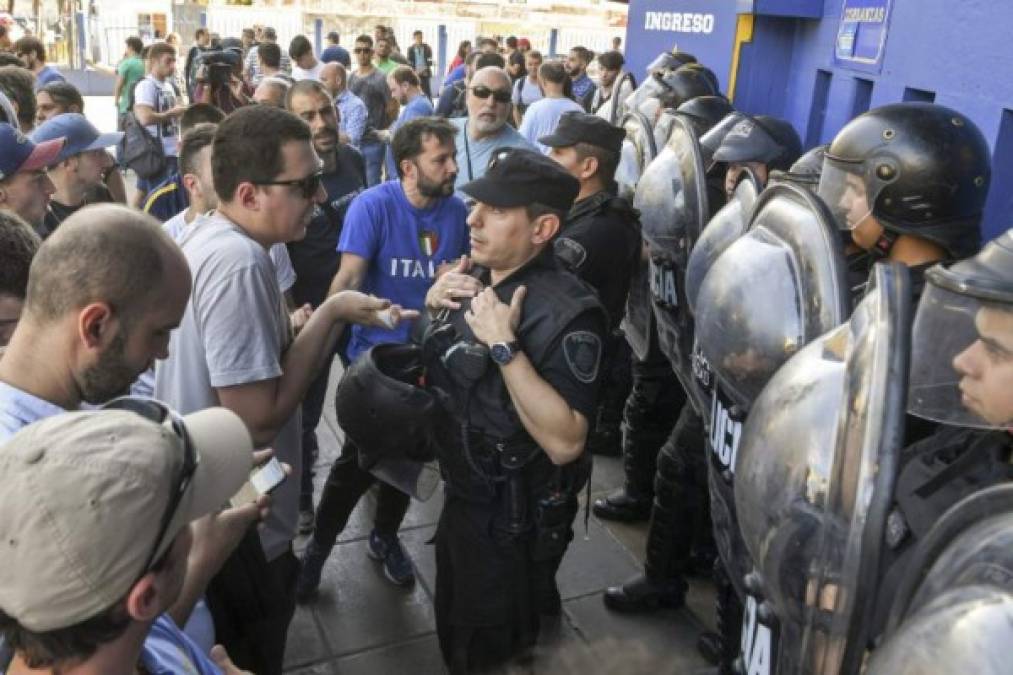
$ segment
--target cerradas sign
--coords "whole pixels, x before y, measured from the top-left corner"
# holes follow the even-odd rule
[[[688,33],[711,34],[715,26],[715,15],[707,13],[651,11],[646,11],[644,17],[644,30],[651,31],[667,31],[677,33]]]

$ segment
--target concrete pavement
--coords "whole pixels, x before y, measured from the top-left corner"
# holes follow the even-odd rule
[[[392,586],[384,577],[380,566],[366,556],[366,544],[375,507],[375,494],[370,491],[356,509],[325,567],[320,594],[313,603],[299,607],[290,630],[285,672],[295,675],[374,675],[396,673],[431,675],[445,674],[436,639],[432,599],[435,582],[434,548],[426,542],[432,539],[442,500],[439,491],[428,503],[413,502],[401,530],[402,539],[415,564],[419,582],[407,589]],[[558,576],[564,611],[558,625],[545,626],[532,673],[580,672],[585,673],[694,673],[707,667],[694,646],[698,636],[713,620],[714,592],[709,580],[692,579],[687,607],[644,616],[617,615],[603,608],[601,592],[607,587],[640,572],[647,525],[614,525],[591,517],[585,534],[582,509],[575,523],[575,535]],[[336,423],[333,408],[327,404],[317,432],[321,449],[314,480],[318,497],[330,465],[339,454],[342,435]],[[611,490],[622,483],[622,467],[620,459],[596,457],[591,498]],[[333,389],[341,368],[336,362],[327,399],[333,402]],[[296,549],[301,552],[306,540],[300,538]]]

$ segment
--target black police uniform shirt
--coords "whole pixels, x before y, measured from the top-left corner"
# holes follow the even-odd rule
[[[894,488],[893,503],[888,518],[879,576],[879,588],[874,616],[874,635],[884,628],[900,579],[911,572],[908,563],[919,540],[924,538],[944,513],[963,499],[988,487],[1013,481],[1013,435],[1003,430],[981,430],[940,424],[936,432],[908,445],[901,452],[898,475]]]
[[[549,346],[524,344],[527,335],[524,317],[532,317],[542,310],[553,311],[556,303],[552,294],[558,285],[558,275],[570,275],[555,262],[549,248],[496,285],[501,301],[509,303],[513,288],[520,285],[527,286],[521,324],[517,333],[517,339],[538,373],[566,402],[573,409],[590,421],[594,419],[601,368],[603,346],[607,328],[605,315],[591,288],[576,279],[569,277],[575,288],[584,288],[584,298],[574,298],[586,308],[558,331]],[[466,408],[469,426],[474,431],[509,441],[514,432],[523,437],[528,437],[510,401],[497,366],[490,362],[487,371],[470,392],[464,392],[460,386],[454,387],[458,413]],[[460,339],[475,340],[463,317],[470,307],[470,300],[463,300],[461,309],[452,312],[446,320],[456,326]],[[489,271],[479,268],[477,276],[487,286],[490,282]],[[532,358],[538,351],[544,351],[544,356]]]
[[[364,161],[360,153],[348,145],[340,144],[336,150],[337,157],[335,171],[323,174],[322,182],[327,194],[326,201],[316,207],[303,240],[287,243],[289,254],[297,279],[292,289],[293,298],[298,306],[307,303],[316,308],[326,299],[327,291],[339,267],[340,257],[337,247],[345,214],[351,201],[364,189],[366,183]]]
[[[616,329],[622,317],[631,282],[640,259],[641,241],[638,217],[629,202],[606,191],[602,191],[575,203],[567,217],[567,222],[554,242],[554,250],[557,258],[564,266],[592,286],[597,292],[608,314],[610,329]]]

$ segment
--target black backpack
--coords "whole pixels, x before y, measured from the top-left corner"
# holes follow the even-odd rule
[[[166,165],[166,159],[163,145],[161,140],[150,133],[132,111],[125,114],[124,125],[124,134],[120,141],[119,148],[119,154],[122,163],[134,171],[141,179],[149,179],[159,176],[164,172]]]

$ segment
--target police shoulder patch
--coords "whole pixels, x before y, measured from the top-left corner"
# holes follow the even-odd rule
[[[593,383],[598,374],[602,350],[602,343],[599,336],[589,331],[575,331],[564,335],[562,342],[564,355],[571,372],[578,381],[587,384]]]
[[[585,261],[587,256],[587,252],[584,246],[577,241],[568,237],[558,237],[554,243],[554,253],[566,266],[572,270],[578,269]]]

